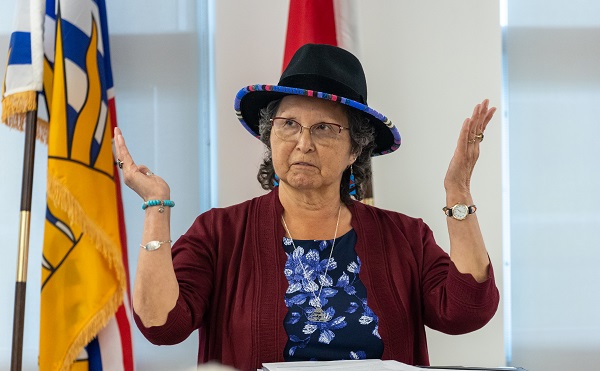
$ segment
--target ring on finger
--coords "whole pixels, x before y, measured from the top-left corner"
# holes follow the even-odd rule
[[[123,167],[123,161],[119,159],[117,159],[116,162],[119,168],[122,169]]]
[[[146,174],[147,176],[151,176],[155,174],[154,173],[150,171],[147,171]]]
[[[480,143],[481,142],[482,142],[484,138],[484,134],[482,133],[475,135],[475,139],[478,139]]]

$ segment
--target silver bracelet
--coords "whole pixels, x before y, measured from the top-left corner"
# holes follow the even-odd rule
[[[169,243],[169,244],[173,242],[170,240],[165,241],[161,241],[153,240],[155,241],[151,241],[144,245],[140,243],[140,247],[143,248],[148,251],[153,251],[158,249],[162,244]]]

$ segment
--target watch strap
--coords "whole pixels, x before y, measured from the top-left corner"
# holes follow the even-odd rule
[[[451,217],[452,215],[452,208],[445,206],[444,206],[442,210],[443,210],[443,212],[447,215],[445,216]]]

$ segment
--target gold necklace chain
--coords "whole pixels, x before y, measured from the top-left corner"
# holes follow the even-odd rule
[[[309,320],[316,322],[326,322],[330,320],[327,314],[323,312],[322,307],[320,300],[321,293],[323,288],[323,283],[326,279],[327,274],[334,249],[337,236],[341,212],[341,204],[338,211],[338,214],[334,236],[332,246],[323,277],[323,282],[318,279],[320,287],[318,296],[315,295],[315,291],[313,289],[312,293],[315,300],[315,311],[309,316]],[[282,214],[282,221],[285,229],[287,233],[290,237],[294,250],[297,250],[292,236],[290,232]],[[302,268],[304,272],[304,277],[308,279],[308,275],[304,264],[300,262]]]

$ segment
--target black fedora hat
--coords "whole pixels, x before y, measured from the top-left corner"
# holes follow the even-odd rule
[[[390,153],[396,150],[401,144],[400,134],[393,124],[387,117],[367,106],[367,90],[365,74],[359,60],[353,54],[339,47],[321,44],[306,44],[298,49],[281,76],[278,85],[253,85],[242,88],[236,95],[234,106],[238,118],[244,127],[255,137],[259,137],[259,120],[260,110],[268,105],[268,103],[288,95],[303,95],[333,101],[346,105],[361,112],[374,127],[376,145],[372,156]]]

